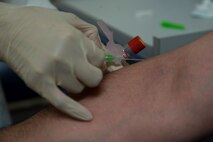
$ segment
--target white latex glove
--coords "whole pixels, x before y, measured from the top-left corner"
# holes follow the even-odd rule
[[[4,61],[24,80],[27,85],[43,97],[47,99],[54,106],[73,117],[83,120],[92,120],[92,114],[84,107],[63,93],[57,86],[61,87],[67,91],[73,93],[78,93],[82,91],[85,86],[94,87],[98,85],[102,79],[102,72],[98,67],[103,63],[104,57],[104,52],[100,49],[102,45],[99,38],[96,28],[92,25],[85,22],[74,15],[69,13],[59,12],[58,11],[35,7],[21,7],[6,5],[0,2],[0,58]]]

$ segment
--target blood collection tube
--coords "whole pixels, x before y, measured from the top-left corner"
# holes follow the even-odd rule
[[[124,51],[124,55],[122,55],[126,58],[131,58],[135,57],[137,53],[138,53],[145,48],[145,44],[142,39],[138,36],[135,37],[129,41],[127,45],[125,46]]]
[[[135,37],[129,41],[127,45],[126,45],[122,51],[118,50],[119,51],[118,53],[122,52],[121,55],[122,56],[116,56],[108,54],[106,55],[105,56],[104,60],[108,63],[116,63],[120,64],[122,60],[123,61],[129,63],[127,64],[132,64],[142,60],[144,60],[144,58],[139,55],[136,54],[138,53],[145,48],[145,45],[142,39],[138,36]],[[118,44],[115,44],[113,47],[114,50],[111,49],[110,51],[114,53],[117,50],[115,50],[117,46],[114,46]]]

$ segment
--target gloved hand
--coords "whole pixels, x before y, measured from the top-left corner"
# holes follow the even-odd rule
[[[97,29],[92,25],[85,22],[72,14],[36,7],[22,7],[12,6],[0,3],[0,58],[4,61],[24,80],[27,85],[43,97],[47,99],[50,103],[62,111],[76,118],[83,120],[92,120],[92,114],[84,107],[63,93],[58,87],[59,86],[71,93],[78,93],[82,91],[85,86],[94,87],[98,85],[102,79],[102,72],[99,68],[104,59],[104,51],[100,49],[102,45],[98,35]]]

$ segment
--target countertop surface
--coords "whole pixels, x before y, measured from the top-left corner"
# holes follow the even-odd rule
[[[199,32],[213,30],[213,19],[203,19],[197,18],[192,16],[192,12],[197,4],[201,3],[201,0],[55,0],[55,3],[70,7],[73,11],[73,12],[77,11],[81,13],[86,15],[86,16],[95,20],[102,19],[110,26],[117,31],[119,31],[124,35],[131,37],[138,35],[142,37],[146,43],[152,46],[153,44],[153,37],[162,38],[187,34]],[[167,29],[161,27],[160,24],[164,20],[183,24],[185,26],[185,30]]]

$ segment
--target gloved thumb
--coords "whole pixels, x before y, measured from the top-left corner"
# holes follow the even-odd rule
[[[53,85],[52,87],[52,85],[45,89],[45,90],[41,95],[45,98],[54,106],[63,112],[64,112],[74,118],[82,120],[88,121],[93,119],[93,117],[89,110],[85,108],[85,107],[69,97],[64,94],[57,86]]]

